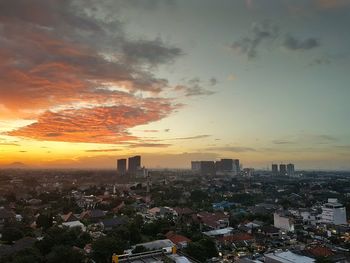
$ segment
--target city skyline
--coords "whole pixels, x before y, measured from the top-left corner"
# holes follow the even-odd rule
[[[142,164],[150,168],[189,168],[192,160],[218,160],[224,158],[239,159],[244,167],[271,168],[272,163],[294,163],[298,169],[350,170],[350,128],[348,118],[350,111],[349,99],[350,37],[347,26],[350,22],[350,0],[269,0],[265,1],[251,0],[188,1],[182,0],[83,1],[79,0],[59,1],[17,0],[0,2],[0,167],[15,163],[23,163],[28,167],[45,168],[116,168],[116,160],[141,154]]]

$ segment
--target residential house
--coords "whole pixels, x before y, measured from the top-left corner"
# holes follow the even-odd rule
[[[71,228],[77,228],[75,227],[81,228],[81,230],[85,232],[86,230],[86,228],[84,224],[79,221],[69,221],[71,222],[66,222],[62,223],[62,226],[65,226]]]
[[[264,226],[260,228],[261,232],[261,233],[270,238],[278,238],[280,235],[280,230],[277,228],[273,226]]]
[[[88,210],[81,213],[79,217],[80,220],[89,220],[93,222],[97,222],[101,219],[105,217],[106,213],[103,211],[99,209],[94,209],[92,210]]]
[[[180,249],[185,248],[187,247],[189,242],[191,242],[192,241],[188,238],[182,235],[176,234],[175,232],[171,231],[170,231],[165,235],[167,239],[168,239],[172,242]]]
[[[216,212],[212,213],[208,212],[199,212],[194,219],[196,221],[202,224],[206,227],[210,229],[216,229],[225,228],[229,226],[229,215],[226,214],[222,212]]]
[[[100,221],[101,227],[102,225],[103,230],[108,231],[112,230],[112,229],[127,223],[127,222],[124,218],[118,217],[114,218],[104,219]]]
[[[69,222],[76,221],[79,219],[72,213],[74,212],[70,212],[66,214],[61,216],[62,221],[65,222]]]

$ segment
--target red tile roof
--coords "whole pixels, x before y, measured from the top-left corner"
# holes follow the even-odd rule
[[[194,211],[192,209],[188,208],[184,207],[186,208],[175,207],[174,210],[177,212],[179,216],[184,215],[189,215],[194,213]]]
[[[225,213],[217,212],[213,213],[205,212],[201,212],[197,214],[197,219],[198,217],[199,221],[208,226],[215,228],[218,226],[220,220],[228,220],[229,218],[229,216],[224,214]]]
[[[307,252],[311,253],[313,256],[318,257],[326,257],[330,256],[334,254],[331,249],[330,249],[326,247],[320,246],[316,246],[318,247],[314,247],[307,250]]]
[[[170,240],[175,244],[178,245],[179,243],[188,242],[186,243],[191,242],[191,240],[184,236],[180,235],[177,234],[172,231],[168,231],[170,232],[166,233],[166,238]]]
[[[73,221],[79,220],[74,216],[73,212],[70,212],[64,215],[62,215],[62,219],[64,222]]]

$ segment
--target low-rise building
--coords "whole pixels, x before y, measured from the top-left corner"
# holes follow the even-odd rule
[[[197,214],[196,220],[208,228],[212,229],[216,229],[225,228],[229,226],[229,216],[224,213],[220,212],[211,213],[209,212],[201,212]]]
[[[219,237],[230,236],[233,232],[234,229],[232,227],[229,227],[225,228],[219,229],[208,231],[202,233],[207,236],[216,238]]]
[[[74,227],[81,228],[81,230],[85,232],[86,230],[86,228],[84,224],[79,221],[69,221],[71,222],[66,222],[62,223],[62,225],[70,228],[76,228]]]
[[[185,248],[186,248],[191,241],[190,239],[182,235],[176,234],[175,232],[171,231],[165,234],[166,238],[173,242],[176,246],[176,247],[180,249]]]
[[[293,252],[289,251],[281,251],[283,252],[269,253],[264,255],[265,257],[265,263],[314,263],[315,261],[313,258],[297,254]]]
[[[275,227],[285,231],[292,232],[294,231],[294,219],[290,217],[284,213],[279,211],[274,213],[274,225]]]
[[[103,230],[108,231],[112,230],[112,229],[125,224],[128,222],[123,218],[110,218],[108,219],[104,219],[100,221],[100,223],[103,228]]]

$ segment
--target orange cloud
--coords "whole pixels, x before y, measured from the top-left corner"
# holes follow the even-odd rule
[[[154,101],[149,104],[145,104],[141,107],[121,106],[99,107],[63,110],[58,112],[47,111],[39,117],[37,122],[10,132],[7,135],[31,138],[39,140],[52,141],[78,142],[101,143],[117,144],[132,140],[136,140],[137,138],[129,134],[127,129],[135,126],[144,124],[161,119],[168,115],[173,109],[173,105],[160,102],[159,104]]]
[[[182,54],[181,49],[167,45],[159,38],[154,40],[132,39],[127,37],[122,24],[117,18],[104,20],[84,11],[89,8],[89,4],[85,5],[83,10],[72,1],[51,0],[43,1],[11,0],[13,1],[0,1],[0,107],[1,111],[0,118],[9,118],[36,120],[36,122],[9,132],[8,135],[50,141],[105,143],[115,144],[132,140],[135,145],[140,142],[128,132],[129,128],[159,120],[167,116],[180,106],[175,104],[174,99],[162,97],[161,92],[168,88],[168,80],[156,77],[151,70],[162,64],[170,62]],[[143,96],[138,95],[143,91]]]

